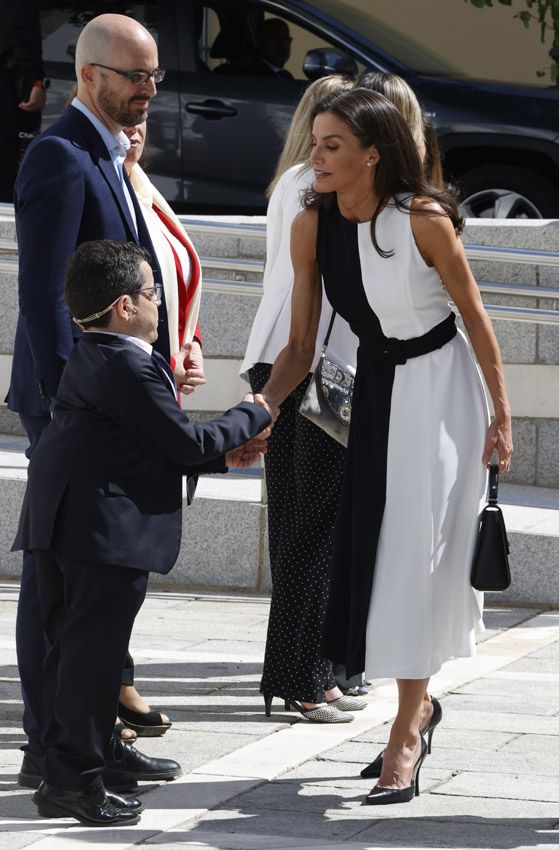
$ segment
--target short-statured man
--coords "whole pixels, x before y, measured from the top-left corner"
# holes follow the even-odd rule
[[[168,573],[176,559],[180,548],[182,511],[182,477],[253,464],[265,449],[265,430],[272,419],[261,397],[249,397],[217,419],[201,424],[190,424],[177,403],[172,370],[152,348],[157,336],[160,285],[156,284],[144,251],[131,243],[100,241],[81,244],[71,261],[66,282],[66,303],[85,331],[69,355],[53,407],[53,417],[30,460],[27,487],[15,547],[35,552],[43,623],[49,646],[42,674],[45,700],[44,781],[33,798],[42,817],[72,816],[91,826],[136,823],[141,804],[106,793],[101,774],[105,764],[125,770],[135,750],[112,733],[123,664],[134,619],[145,595],[149,571]]]
[[[76,45],[77,96],[58,120],[29,147],[16,180],[15,209],[19,256],[19,312],[8,401],[9,408],[19,413],[29,439],[29,457],[50,419],[50,410],[67,357],[80,334],[63,300],[65,271],[76,246],[86,240],[111,239],[130,241],[146,247],[154,258],[150,237],[123,165],[129,141],[121,129],[144,121],[161,75],[156,44],[150,33],[132,18],[107,13],[91,20],[81,32]],[[28,787],[37,787],[41,773],[41,710],[40,673],[45,651],[41,628],[35,558],[27,553],[24,558],[16,628],[16,642],[24,708],[23,726],[29,740],[18,781]],[[159,308],[160,335],[157,344],[163,356],[169,357],[165,304]],[[159,269],[153,264],[155,278],[159,280]]]

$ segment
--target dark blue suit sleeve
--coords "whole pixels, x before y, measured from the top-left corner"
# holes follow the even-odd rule
[[[270,416],[263,407],[247,402],[242,402],[229,410],[220,417],[205,423],[189,423],[164,383],[161,375],[148,357],[139,358],[123,351],[111,358],[108,374],[108,398],[112,413],[122,426],[137,438],[143,439],[150,448],[160,452],[167,460],[178,465],[184,473],[200,472],[205,470],[195,468],[203,464],[209,472],[209,462],[253,438],[271,423]]]
[[[56,393],[64,364],[73,345],[73,332],[71,319],[63,298],[65,278],[68,262],[77,244],[85,193],[82,171],[69,141],[47,136],[31,146],[22,164],[16,184],[16,218],[19,253],[19,308],[25,322],[28,341],[32,353],[36,381],[43,381],[45,393],[50,397]]]

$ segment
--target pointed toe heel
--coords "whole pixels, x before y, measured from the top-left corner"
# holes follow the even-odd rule
[[[422,764],[427,754],[427,744],[424,738],[421,736],[421,753],[413,768],[410,786],[403,788],[395,788],[385,787],[377,785],[371,790],[363,802],[367,805],[385,805],[409,802],[420,795],[419,776]]]

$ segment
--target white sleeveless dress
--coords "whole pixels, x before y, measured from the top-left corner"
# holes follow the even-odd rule
[[[475,631],[482,628],[482,596],[471,588],[469,577],[478,517],[485,500],[487,473],[481,461],[489,419],[482,379],[465,336],[460,330],[440,347],[387,368],[378,362],[378,344],[382,339],[409,340],[420,337],[449,320],[448,296],[435,269],[428,267],[416,247],[409,214],[390,204],[379,216],[375,233],[381,249],[395,252],[391,258],[381,258],[371,242],[370,223],[358,224],[344,220],[335,205],[319,214],[318,256],[329,300],[348,321],[360,340],[349,452],[337,530],[325,651],[352,668],[364,663],[366,677],[425,678],[437,672],[446,659],[475,654]]]

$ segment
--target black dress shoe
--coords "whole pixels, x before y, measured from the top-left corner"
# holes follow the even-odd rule
[[[132,811],[138,813],[142,812],[145,808],[144,804],[138,799],[130,797],[126,798],[107,790],[106,795],[108,802],[116,808]]]
[[[38,810],[40,816],[46,818],[58,818],[71,817],[88,826],[123,826],[137,824],[140,819],[139,812],[125,808],[117,807],[110,802],[104,789],[93,793],[60,790],[43,782],[32,798]]]
[[[170,781],[181,774],[182,769],[179,763],[170,759],[161,759],[148,757],[131,745],[116,741],[113,750],[113,759],[107,761],[106,765],[111,771],[124,773],[132,775],[136,780],[147,781]]]
[[[24,753],[22,765],[18,777],[18,784],[22,787],[34,789],[38,789],[43,780],[44,756],[40,754],[31,753],[26,744],[20,748]],[[103,770],[102,775],[103,783],[106,788],[119,793],[129,793],[135,791],[138,787],[138,782],[133,776],[120,772],[116,772],[109,770]]]
[[[43,774],[44,756],[41,754],[37,754],[30,752],[26,744],[20,748],[24,754],[22,763],[17,782],[22,787],[35,789],[39,788],[43,778]]]

